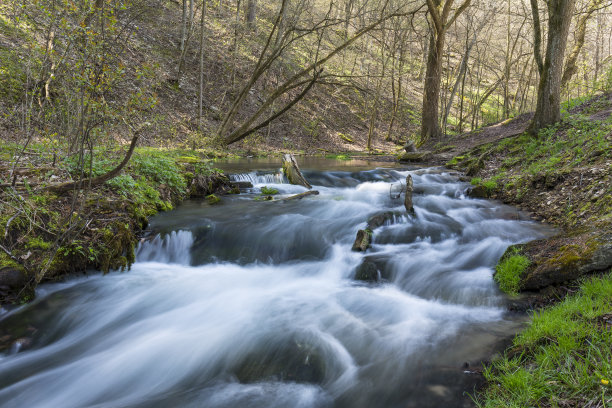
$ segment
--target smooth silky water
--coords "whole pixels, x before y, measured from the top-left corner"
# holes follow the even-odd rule
[[[470,407],[469,395],[479,378],[461,366],[490,357],[521,325],[523,319],[505,312],[505,299],[492,280],[493,267],[508,245],[549,235],[552,230],[497,202],[465,198],[467,185],[445,169],[387,168],[364,170],[368,163],[338,165],[333,162],[302,163],[305,176],[321,194],[297,201],[279,202],[254,201],[263,186],[277,188],[283,197],[306,190],[286,183],[276,168],[264,163],[239,163],[233,179],[253,181],[254,188],[240,195],[223,197],[222,204],[212,206],[192,200],[151,220],[151,234],[137,248],[137,261],[129,272],[94,275],[40,287],[34,302],[0,316],[1,331],[22,330],[32,338],[29,348],[0,355],[0,407],[408,407]],[[365,227],[368,217],[391,210],[396,216],[374,232],[373,246],[366,254],[350,252],[357,230]],[[390,186],[404,180],[409,172],[414,178],[416,219],[406,215],[402,199],[391,198]],[[376,283],[357,282],[352,277],[364,258],[376,265],[382,281]]]

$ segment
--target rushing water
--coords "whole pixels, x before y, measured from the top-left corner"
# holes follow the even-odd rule
[[[492,267],[508,245],[548,234],[548,228],[526,220],[515,209],[494,202],[465,198],[466,184],[440,169],[380,169],[356,172],[349,168],[342,171],[304,171],[306,177],[321,194],[297,201],[279,202],[254,201],[262,186],[275,187],[284,196],[306,190],[285,183],[277,172],[246,172],[233,178],[252,181],[255,187],[243,195],[224,197],[221,205],[212,206],[193,200],[153,219],[151,237],[140,245],[131,272],[91,276],[40,287],[36,301],[2,316],[0,328],[24,331],[29,347],[0,355],[0,407],[461,407],[471,405],[463,391],[470,391],[477,377],[461,367],[466,362],[474,362],[494,352],[501,341],[522,324],[504,311],[504,299],[492,280]],[[366,254],[350,252],[357,230],[364,227],[369,217],[390,210],[395,215],[374,232],[374,245]],[[414,179],[416,219],[405,214],[402,199],[391,198],[390,188],[411,173]],[[354,281],[355,270],[365,260],[375,265],[381,279],[377,284]]]

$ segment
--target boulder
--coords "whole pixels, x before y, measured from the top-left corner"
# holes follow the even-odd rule
[[[404,149],[406,153],[413,153],[417,152],[417,149],[415,143],[412,141],[408,140],[404,146]]]
[[[487,189],[482,185],[479,185],[468,189],[467,194],[469,197],[476,198],[487,198],[489,197],[489,193]]]
[[[524,272],[519,285],[521,290],[540,290],[549,286],[575,280],[585,275],[592,273],[609,271],[612,267],[612,233],[600,233],[593,231],[574,235],[562,235],[546,239],[532,241],[526,244],[520,245],[521,252],[530,259],[530,264]]]
[[[28,284],[29,278],[27,274],[22,270],[18,268],[12,267],[4,267],[0,269],[0,287],[4,287],[12,289],[18,289],[22,288]]]
[[[380,278],[380,274],[377,267],[375,263],[365,260],[355,271],[354,279],[356,280],[368,282],[377,282]]]
[[[369,218],[367,222],[367,229],[373,230],[382,226],[387,222],[394,220],[394,213],[390,211],[387,211],[382,213],[377,214]]]

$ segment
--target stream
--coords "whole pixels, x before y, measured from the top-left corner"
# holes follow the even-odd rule
[[[253,182],[254,187],[238,195],[224,197],[218,206],[192,200],[151,219],[150,234],[137,248],[137,260],[129,272],[89,275],[38,287],[36,301],[0,315],[0,329],[28,332],[27,341],[15,345],[9,353],[0,355],[0,407],[280,407],[392,408],[397,407],[473,407],[469,395],[481,379],[469,369],[498,351],[524,325],[524,317],[506,312],[506,297],[498,291],[492,277],[494,265],[509,245],[550,235],[551,229],[498,202],[465,197],[469,183],[459,182],[458,175],[441,168],[375,167],[372,163],[300,162],[305,177],[321,194],[294,201],[257,201],[262,186],[278,189],[281,198],[307,190],[287,183],[273,164],[239,162],[226,164],[234,179]],[[372,248],[363,254],[350,251],[357,231],[364,228],[368,219],[387,210],[394,215],[374,231]],[[391,194],[410,173],[413,177],[416,218],[407,215],[401,198]],[[376,267],[378,282],[355,281],[355,270],[365,261]]]

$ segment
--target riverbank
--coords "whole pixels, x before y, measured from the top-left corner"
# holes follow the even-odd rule
[[[149,217],[160,211],[168,211],[188,197],[202,197],[214,204],[220,195],[240,193],[220,170],[215,168],[210,155],[202,152],[137,148],[122,174],[101,185],[61,192],[55,191],[52,187],[67,181],[103,174],[120,162],[124,153],[120,151],[97,151],[90,163],[88,157],[83,158],[87,173],[79,174],[78,155],[61,158],[47,155],[45,144],[32,145],[22,153],[19,145],[3,144],[0,158],[0,174],[15,174],[14,179],[1,180],[0,203],[1,248],[0,253],[0,304],[18,304],[32,300],[36,286],[41,282],[61,279],[68,275],[82,273],[88,270],[128,270],[134,261],[134,249],[141,233],[147,226]],[[18,165],[13,168],[14,157],[21,155]]]
[[[612,403],[610,355],[612,345],[609,318],[612,307],[612,275],[608,274],[612,266],[612,94],[606,93],[568,110],[560,124],[544,130],[536,138],[521,132],[525,117],[484,129],[480,133],[493,135],[489,143],[485,137],[479,144],[456,155],[447,162],[448,166],[465,172],[473,187],[470,192],[471,196],[498,199],[531,213],[535,217],[559,228],[562,233],[552,238],[511,246],[498,264],[495,279],[503,290],[512,296],[511,309],[523,311],[534,311],[527,329],[518,334],[504,356],[494,360],[484,373],[489,385],[477,396],[478,405],[489,407],[523,407],[527,406],[560,407],[602,407]]]

